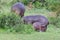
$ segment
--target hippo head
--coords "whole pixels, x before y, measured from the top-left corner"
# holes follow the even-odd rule
[[[41,32],[45,32],[47,28],[44,24],[43,26],[40,22],[37,22],[33,23],[33,26],[36,31]]]

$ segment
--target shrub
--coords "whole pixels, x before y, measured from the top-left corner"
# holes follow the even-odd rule
[[[47,4],[48,2],[47,8],[50,10],[55,11],[59,9],[60,7],[60,0],[46,0]]]
[[[29,0],[22,0],[20,1],[26,5],[29,3]]]
[[[29,25],[23,24],[25,26],[21,26],[19,27],[20,26],[13,28],[18,32],[20,28],[20,32],[19,33],[29,34],[34,32],[34,30],[32,26],[33,25],[27,24]]]
[[[1,28],[5,28],[5,26],[8,26],[9,28],[14,26],[20,23],[21,18],[12,13],[13,14],[0,14],[0,26]]]
[[[49,17],[49,19],[50,23],[54,25],[58,28],[60,28],[60,9],[58,9],[56,13],[56,17]],[[53,15],[53,14],[52,13],[52,15]]]
[[[35,8],[41,8],[42,5],[43,4],[37,1],[34,3],[33,4]]]
[[[17,15],[13,13],[9,13],[11,14],[0,14],[0,28],[7,29],[7,32],[14,32],[27,33],[32,33],[34,31],[31,25],[27,25],[23,24],[22,20],[21,20],[20,16]]]

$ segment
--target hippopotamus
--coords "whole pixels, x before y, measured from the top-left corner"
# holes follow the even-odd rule
[[[42,31],[42,32],[46,31],[47,27],[49,23],[48,19],[44,16],[40,15],[32,15],[28,16],[24,16],[22,19],[25,25],[26,24],[32,24],[35,30],[38,31]]]
[[[16,2],[18,3],[13,4],[11,8],[11,11],[14,12],[22,17],[24,16],[25,8],[24,4],[20,2]]]

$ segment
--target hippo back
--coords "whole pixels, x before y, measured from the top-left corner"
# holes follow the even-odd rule
[[[28,23],[33,24],[35,22],[40,22],[40,23],[45,25],[48,24],[48,19],[45,17],[41,15],[33,15],[29,16],[25,16],[23,17],[24,23],[25,21],[28,25]]]

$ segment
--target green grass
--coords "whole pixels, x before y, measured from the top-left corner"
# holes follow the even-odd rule
[[[47,32],[43,33],[45,32],[41,33],[41,32],[38,33],[37,31],[36,33],[30,34],[0,34],[0,40],[60,40],[60,34],[59,33]]]
[[[34,32],[30,34],[26,34],[14,33],[0,33],[0,40],[60,40],[60,29],[55,27],[54,25],[49,25],[47,31],[45,32]]]
[[[49,11],[45,9],[34,9],[34,8],[31,10],[26,10],[25,15],[25,16],[30,15],[41,15],[48,16],[47,13],[48,15]]]

